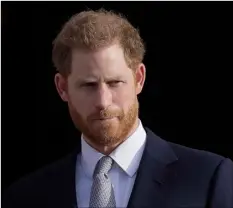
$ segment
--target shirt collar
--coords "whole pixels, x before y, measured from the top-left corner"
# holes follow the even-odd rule
[[[112,152],[109,156],[131,177],[134,175],[138,168],[141,159],[145,144],[146,138],[146,133],[144,129],[140,120],[139,118],[139,124],[137,128],[134,133],[130,136]],[[81,164],[84,171],[88,177],[92,178],[93,173],[96,165],[97,163],[104,155],[93,148],[88,144],[87,143],[82,134],[81,139],[81,153],[82,151],[81,160]]]

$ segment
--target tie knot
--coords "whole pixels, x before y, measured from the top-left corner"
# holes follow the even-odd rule
[[[95,177],[98,174],[108,174],[108,173],[112,166],[113,162],[112,158],[108,156],[105,156],[101,158],[98,162],[95,168],[94,175]]]

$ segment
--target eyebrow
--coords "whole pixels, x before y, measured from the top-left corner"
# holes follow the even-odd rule
[[[98,82],[99,79],[97,77],[91,76],[93,77],[82,78],[78,78],[76,82],[74,83],[78,84],[81,84],[91,82]],[[109,77],[104,80],[107,82],[117,80],[123,80],[122,76],[118,75],[119,76]]]

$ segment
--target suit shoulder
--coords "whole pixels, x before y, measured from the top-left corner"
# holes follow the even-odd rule
[[[196,166],[204,168],[205,170],[208,169],[215,169],[222,161],[226,159],[225,157],[215,153],[209,151],[197,149],[174,143],[170,142],[169,143],[170,145],[177,156],[181,162],[187,163],[193,166]]]
[[[74,157],[70,155],[51,163],[45,166],[22,177],[18,180],[10,185],[3,193],[5,194],[14,193],[18,193],[22,192],[22,194],[25,192],[29,193],[32,191],[43,190],[44,187],[48,188],[50,185],[53,186],[59,178],[62,178],[66,172],[68,168],[75,168],[75,166],[74,161],[75,163]]]

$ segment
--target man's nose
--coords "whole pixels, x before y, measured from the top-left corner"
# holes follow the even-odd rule
[[[94,102],[95,102],[96,108],[100,109],[100,110],[108,108],[112,103],[112,93],[111,91],[106,84],[103,84],[99,85]]]

